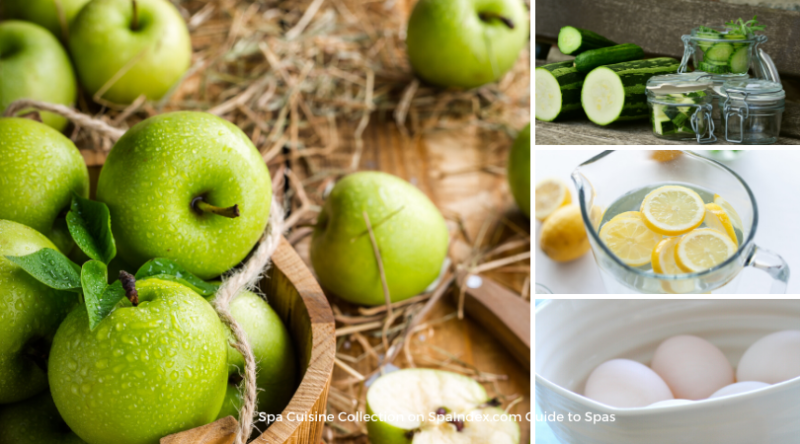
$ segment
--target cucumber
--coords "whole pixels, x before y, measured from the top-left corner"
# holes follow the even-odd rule
[[[664,117],[657,116],[653,116],[653,129],[655,134],[664,136],[674,134],[680,129],[669,119]]]
[[[706,61],[723,62],[727,64],[728,61],[734,52],[734,48],[732,44],[728,43],[721,42],[715,44],[708,49],[705,53],[703,58],[705,62]]]
[[[741,34],[734,34],[728,33],[723,35],[723,38],[729,40],[746,40],[747,38],[745,35]],[[734,43],[733,45],[735,49],[737,49],[747,45],[746,43]]]
[[[731,57],[728,62],[729,68],[731,73],[747,73],[749,66],[749,48],[746,44],[745,46],[739,48],[735,51]]]
[[[717,39],[721,38],[721,33],[711,28],[701,26],[695,34],[695,36],[700,38]],[[704,51],[706,51],[715,44],[712,42],[708,42],[698,41],[698,46]]]
[[[698,68],[701,71],[706,72],[712,74],[723,74],[729,72],[729,68],[727,62],[720,63],[716,63],[712,61],[703,61],[699,63]]]
[[[591,121],[599,125],[607,125],[613,122],[620,121],[647,118],[649,114],[645,89],[647,80],[651,77],[657,75],[676,73],[680,64],[676,59],[664,57],[626,62],[603,66],[596,68],[587,75],[584,81],[581,93],[581,101],[584,111]]]
[[[581,73],[587,73],[595,68],[600,66],[641,59],[645,56],[641,47],[634,44],[622,44],[614,46],[586,51],[578,55],[575,60],[575,66]]]
[[[538,120],[547,121],[552,121],[557,118],[572,117],[582,115],[583,111],[581,105],[581,89],[585,76],[572,66],[573,61],[565,61],[546,65],[535,69],[535,107],[536,105],[535,116]]]
[[[560,51],[566,55],[576,55],[589,50],[613,46],[618,44],[591,31],[569,26],[561,27],[558,37],[558,46]]]

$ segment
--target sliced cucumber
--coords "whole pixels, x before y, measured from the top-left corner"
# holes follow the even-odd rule
[[[747,38],[745,35],[741,34],[733,34],[729,33],[723,35],[723,38],[727,40],[746,40]],[[733,43],[733,47],[737,49],[748,45],[745,43]]]
[[[713,74],[723,74],[729,72],[729,68],[726,62],[721,64],[715,63],[711,61],[705,62],[707,61],[703,61],[699,63],[698,69],[701,71]]]
[[[558,37],[558,48],[563,54],[570,55],[578,55],[584,51],[618,45],[616,43],[591,31],[570,26],[565,26],[560,29]]]
[[[703,57],[704,61],[709,61],[722,62],[727,63],[730,58],[734,52],[734,48],[732,44],[723,42],[721,42],[713,45],[706,51]]]
[[[700,27],[694,36],[701,38],[714,39],[718,39],[721,37],[721,33],[713,29],[705,27]],[[698,41],[698,45],[703,51],[707,51],[715,43],[711,42]]]
[[[552,121],[558,118],[576,117],[583,114],[580,98],[581,94],[581,89],[585,75],[577,71],[572,65],[572,61],[565,61],[541,66],[535,70],[535,116],[538,120],[547,121]]]
[[[659,117],[653,116],[653,129],[655,134],[664,136],[674,134],[678,131],[678,127],[669,119],[665,117]]]
[[[733,54],[729,60],[729,68],[731,73],[747,73],[749,66],[749,46],[744,46],[737,49]]]

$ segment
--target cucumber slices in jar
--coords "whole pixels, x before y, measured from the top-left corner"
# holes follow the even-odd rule
[[[669,94],[665,99],[670,104],[656,103],[652,104],[651,120],[654,134],[660,137],[671,139],[680,139],[695,138],[697,134],[692,127],[691,122],[692,117],[699,108],[692,106],[679,106],[682,104],[694,104],[700,102],[702,98],[706,97],[706,93],[701,91],[696,91],[698,92]],[[705,131],[704,119],[698,119],[699,132],[703,134]]]

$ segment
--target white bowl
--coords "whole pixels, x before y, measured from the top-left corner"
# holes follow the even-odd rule
[[[628,358],[648,365],[658,344],[668,337],[680,334],[691,334],[705,338],[720,348],[735,367],[748,346],[767,334],[786,329],[800,329],[800,301],[790,300],[550,300],[536,309],[535,381],[536,401],[543,412],[564,414],[564,421],[548,422],[555,434],[564,444],[800,444],[800,377],[759,390],[734,396],[699,401],[686,405],[645,408],[614,408],[581,396],[587,376],[597,365],[614,358]],[[614,415],[614,421],[592,423],[585,420],[587,415]],[[580,416],[582,421],[567,421],[567,413]]]

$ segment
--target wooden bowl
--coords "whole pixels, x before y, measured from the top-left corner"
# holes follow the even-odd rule
[[[320,442],[324,426],[322,417],[325,413],[329,386],[331,382],[335,352],[335,325],[333,315],[326,297],[306,266],[288,242],[283,238],[272,258],[272,264],[261,284],[261,289],[267,296],[270,305],[276,310],[291,334],[302,373],[302,379],[289,404],[281,414],[282,420],[275,422],[252,443],[275,444],[316,444]],[[229,444],[233,442],[237,423],[233,417],[227,417],[207,425],[162,438],[160,444]]]

